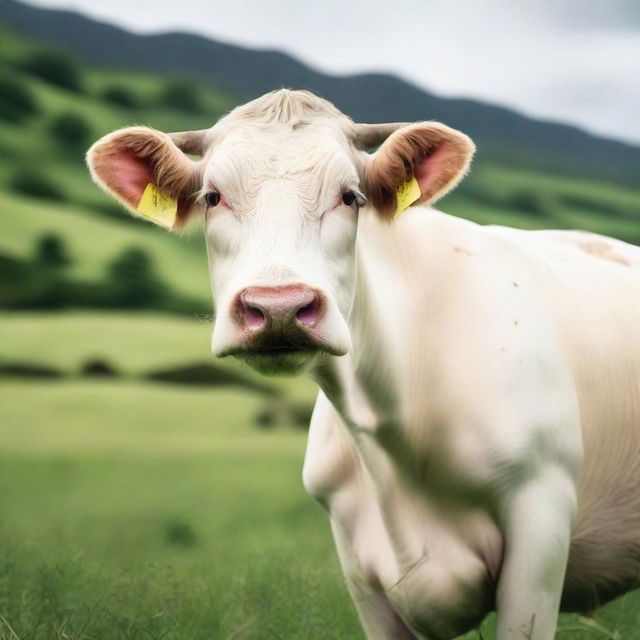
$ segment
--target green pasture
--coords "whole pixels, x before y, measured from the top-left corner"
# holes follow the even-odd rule
[[[242,392],[197,391],[127,383],[46,383],[4,382],[0,387],[0,513],[0,638],[84,639],[89,638],[341,638],[358,637],[357,624],[341,580],[325,515],[302,491],[301,476],[305,434],[293,430],[262,433],[251,426],[259,402]]]
[[[251,424],[259,403],[244,392],[181,389],[127,382],[2,382],[0,390],[0,639],[62,640],[154,638],[179,639],[356,639],[362,637],[337,564],[325,513],[303,491],[300,475],[306,435],[296,430],[257,431]],[[630,639],[638,638],[638,597],[636,593],[604,609],[596,620],[563,617],[558,638],[567,640]],[[483,626],[483,638],[493,638],[491,617]],[[474,633],[467,640],[481,640]]]
[[[106,361],[125,376],[138,376],[152,370],[195,363],[212,363],[224,370],[241,373],[249,379],[264,380],[256,372],[232,359],[214,359],[210,352],[212,322],[208,319],[200,319],[145,312],[134,313],[87,311],[63,311],[58,313],[8,312],[0,313],[0,362],[19,362],[51,366],[70,376],[76,375],[86,361],[99,360]],[[305,377],[291,378],[269,378],[268,383],[290,398],[312,404],[317,393],[315,385]]]
[[[270,430],[259,430],[255,421],[264,399],[243,389],[221,388],[203,389],[142,382],[132,377],[103,381],[75,378],[72,374],[87,357],[98,354],[132,376],[148,367],[207,357],[209,323],[147,313],[138,315],[72,312],[57,314],[12,313],[0,315],[0,360],[19,358],[65,368],[71,377],[52,381],[0,379],[0,640],[230,639],[362,639],[339,569],[325,513],[303,491],[301,476],[306,433],[283,425]],[[604,609],[595,621],[564,617],[558,638],[569,640],[635,639],[640,607],[636,593]],[[283,382],[285,392],[295,397],[312,397],[314,387],[299,380]],[[483,638],[493,638],[491,617],[483,627]],[[466,640],[482,640],[475,633]]]
[[[36,240],[45,233],[55,233],[64,239],[72,262],[68,270],[70,275],[88,281],[100,280],[105,274],[108,265],[124,248],[137,247],[144,249],[152,259],[155,269],[164,282],[182,293],[204,301],[210,300],[210,290],[203,234],[192,233],[183,237],[177,236],[143,222],[137,223],[119,223],[84,211],[72,205],[59,203],[42,203],[33,199],[20,198],[0,192],[0,210],[11,216],[10,220],[4,220],[0,237],[0,250],[17,257],[28,259],[32,253]]]

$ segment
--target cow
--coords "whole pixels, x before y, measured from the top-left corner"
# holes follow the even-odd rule
[[[469,168],[475,146],[468,136],[438,122],[358,124],[327,101],[305,91],[277,90],[236,108],[209,129],[168,134],[146,127],[122,128],[98,140],[86,154],[94,182],[135,214],[154,217],[154,209],[142,206],[152,188],[158,221],[176,230],[197,214],[203,217],[216,316],[211,349],[216,356],[233,356],[266,375],[309,375],[319,386],[303,468],[304,488],[326,508],[348,589],[368,639],[414,638],[448,640],[476,627],[489,611],[496,610],[498,640],[549,640],[554,637],[559,611],[587,611],[638,585],[640,565],[640,248],[607,237],[578,231],[529,231],[477,224],[438,211],[430,206],[457,185]]]

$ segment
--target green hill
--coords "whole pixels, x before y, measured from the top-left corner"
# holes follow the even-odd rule
[[[424,90],[396,76],[381,73],[335,76],[322,73],[279,51],[255,50],[185,33],[162,33],[142,36],[71,12],[34,7],[14,0],[5,0],[0,5],[0,18],[21,32],[53,45],[60,46],[73,55],[100,65],[137,69],[166,74],[184,74],[196,79],[202,85],[222,88],[242,102],[282,86],[308,89],[330,100],[356,120],[364,122],[405,121],[436,119],[467,132],[479,145],[479,161],[501,163],[568,175],[605,178],[632,184],[639,180],[640,148],[589,134],[569,125],[534,120],[510,109],[475,100],[444,98]]]
[[[0,303],[17,308],[48,307],[123,307],[111,290],[115,262],[134,247],[146,256],[150,277],[160,293],[146,306],[160,310],[191,313],[210,311],[210,297],[203,239],[198,222],[178,237],[131,218],[92,184],[83,161],[85,148],[98,137],[118,127],[139,123],[170,131],[207,127],[234,105],[235,99],[226,92],[184,78],[105,68],[74,60],[27,38],[4,26],[0,30],[0,207],[3,211],[0,256],[18,277],[0,277]],[[478,163],[463,185],[440,206],[446,211],[484,223],[501,223],[528,228],[563,227],[588,229],[640,243],[640,190],[589,178],[565,177],[554,172],[530,171],[513,165]],[[53,288],[68,289],[65,295],[52,302],[42,291],[43,270],[33,270],[32,262],[43,234],[55,235],[64,246],[69,264],[60,270]],[[11,296],[11,288],[20,288],[19,297]],[[36,294],[30,292],[33,281],[38,283]]]

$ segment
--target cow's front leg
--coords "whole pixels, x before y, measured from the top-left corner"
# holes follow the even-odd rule
[[[498,620],[497,640],[552,640],[555,633],[569,550],[572,524],[576,507],[576,486],[571,473],[555,466],[550,466],[537,474],[513,492],[505,506],[503,521],[505,537],[505,556],[499,579],[497,598]]]
[[[415,640],[415,636],[403,622],[394,610],[381,588],[376,588],[369,584],[359,568],[353,548],[339,526],[332,519],[332,529],[338,555],[348,589],[366,635],[367,640]]]

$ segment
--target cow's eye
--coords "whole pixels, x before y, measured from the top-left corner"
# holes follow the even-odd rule
[[[348,191],[343,194],[342,199],[345,205],[350,206],[355,202],[356,198],[356,194],[352,191]]]
[[[209,190],[205,195],[205,201],[208,207],[214,207],[219,204],[220,200],[220,193],[215,190]]]

